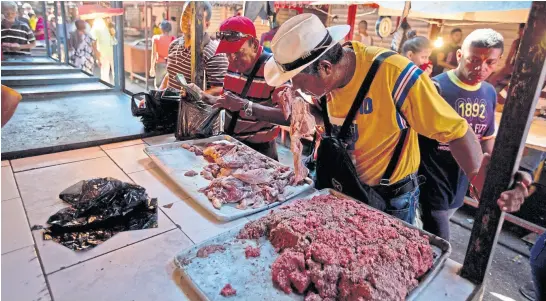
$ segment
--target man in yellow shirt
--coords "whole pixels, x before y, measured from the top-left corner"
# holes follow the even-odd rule
[[[350,132],[352,137],[346,142],[360,182],[373,188],[386,202],[385,211],[410,223],[414,223],[419,194],[419,183],[416,175],[420,162],[418,134],[448,144],[453,155],[474,186],[481,191],[484,179],[485,168],[479,169],[484,156],[477,138],[466,122],[441,97],[429,77],[405,57],[395,54],[385,59],[376,74],[375,78],[352,123]],[[349,31],[347,24],[325,28],[318,18],[311,14],[301,14],[285,22],[280,28],[272,42],[273,57],[266,63],[265,78],[269,85],[277,86],[291,79],[294,88],[317,97],[327,96],[327,111],[335,133],[342,124],[374,60],[388,49],[366,46],[359,42],[349,42],[342,46],[338,43]],[[390,176],[384,179],[387,169],[400,139],[402,147]],[[523,198],[518,194],[518,201]]]

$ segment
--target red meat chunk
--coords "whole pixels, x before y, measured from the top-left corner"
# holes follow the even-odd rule
[[[236,290],[232,288],[231,284],[227,283],[221,291],[220,294],[221,295],[225,297],[227,297],[231,296],[236,295]]]
[[[433,261],[433,253],[427,237],[420,236],[419,231],[404,226],[399,220],[376,211],[354,201],[329,195],[322,195],[303,201],[297,201],[290,205],[282,207],[266,216],[245,225],[238,235],[239,239],[257,239],[263,236],[267,237],[280,254],[271,267],[273,284],[289,295],[294,289],[297,293],[306,294],[305,300],[404,300],[410,291],[418,285],[418,278],[424,274],[431,268]]]
[[[260,248],[258,247],[247,246],[245,249],[245,257],[248,258],[255,257],[259,257],[260,255]]]
[[[211,254],[215,253],[216,252],[223,252],[227,249],[224,246],[220,245],[209,245],[199,249],[197,253],[197,257],[202,258],[206,258]]]
[[[197,172],[193,170],[191,170],[187,171],[185,174],[184,172],[184,176],[191,177],[193,177],[197,175],[198,174]]]

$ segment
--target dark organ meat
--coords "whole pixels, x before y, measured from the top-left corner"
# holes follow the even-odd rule
[[[237,203],[236,208],[245,209],[249,207],[256,208],[284,199],[284,191],[287,186],[295,183],[295,174],[290,168],[279,165],[260,155],[246,146],[237,145],[227,142],[218,142],[208,145],[203,151],[204,157],[211,163],[205,166],[201,173],[204,178],[211,181],[208,186],[200,189],[212,203],[215,208],[220,209],[223,204]]]
[[[309,172],[302,162],[302,157],[303,146],[301,142],[301,138],[313,134],[315,130],[316,124],[314,116],[310,112],[309,106],[301,97],[297,97],[294,92],[289,86],[279,93],[278,101],[285,118],[291,115],[290,136],[291,142],[290,149],[293,154],[295,177],[295,182],[299,183],[305,179]]]
[[[299,201],[274,211],[268,215],[245,225],[238,235],[238,239],[257,239],[263,236],[267,237],[280,255],[272,265],[272,280],[275,286],[288,294],[293,292],[307,295],[304,300],[404,300],[410,291],[418,285],[418,279],[430,269],[433,263],[433,253],[427,237],[421,235],[417,230],[406,227],[400,221],[370,209],[352,200],[326,195],[313,197],[311,200]]]

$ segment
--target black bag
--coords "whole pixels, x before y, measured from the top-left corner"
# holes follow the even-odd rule
[[[133,116],[140,117],[146,131],[174,132],[176,125],[180,100],[180,92],[169,88],[165,90],[151,90],[148,92],[143,92],[132,95],[131,102],[131,110]],[[144,96],[144,106],[140,106],[140,101],[137,99],[135,100],[139,102],[138,106],[134,99],[141,96]]]
[[[326,97],[321,97],[321,103],[322,113],[324,120],[325,132],[317,152],[317,173],[316,185],[317,189],[332,188],[367,204],[379,210],[384,211],[387,206],[386,200],[371,187],[361,182],[351,158],[346,149],[344,140],[349,132],[350,127],[362,103],[368,92],[377,71],[384,60],[395,53],[391,52],[385,52],[377,57],[372,64],[360,88],[337,137],[332,134],[332,126],[329,120],[327,110]],[[382,178],[381,185],[390,185],[389,180],[398,162],[407,134],[408,129],[404,129],[396,146],[394,153]],[[397,109],[403,118],[402,113]]]
[[[264,51],[263,51],[257,61],[248,77],[244,87],[239,97],[246,98],[246,96],[254,78],[256,74],[260,68],[272,55]],[[226,133],[229,135],[233,135],[237,122],[238,117],[239,119],[239,111],[235,112],[231,112],[231,120],[228,126]]]
[[[182,97],[179,104],[177,125],[176,127],[175,136],[177,140],[185,140],[205,138],[219,134],[223,129],[223,120],[220,116],[221,110],[214,110],[211,105],[209,105],[198,99],[191,97]]]

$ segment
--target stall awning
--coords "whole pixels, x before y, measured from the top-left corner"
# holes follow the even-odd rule
[[[531,4],[531,1],[480,1],[473,2],[437,1],[429,2],[411,1],[411,10],[408,17],[413,18],[436,19],[484,22],[515,23],[526,23]],[[378,14],[381,16],[399,16],[404,8],[404,1],[378,1],[379,7]]]

